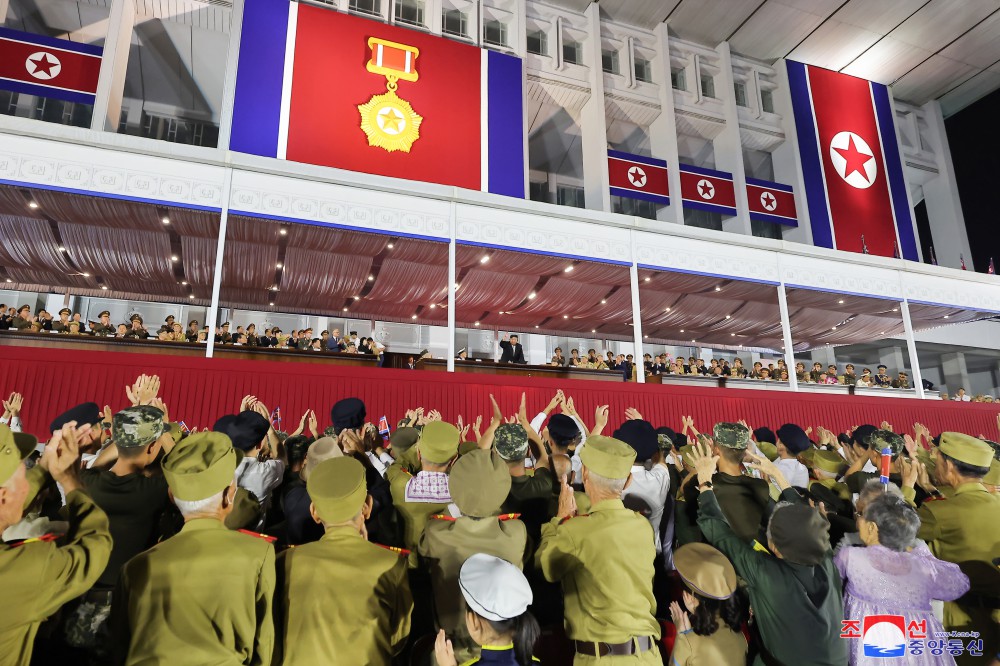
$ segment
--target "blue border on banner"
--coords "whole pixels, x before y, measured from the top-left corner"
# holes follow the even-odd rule
[[[780,283],[776,281],[757,279],[740,276],[727,275],[707,272],[647,264],[637,264],[638,269],[652,270],[660,272],[669,272],[717,278],[736,281],[770,285],[771,286],[778,286]]]
[[[607,152],[609,158],[614,158],[624,161],[635,162],[652,166],[664,168],[668,168],[668,164],[666,160],[638,155],[631,154],[619,151],[609,149]]]
[[[890,188],[891,203],[895,214],[896,230],[898,234],[902,258],[913,261],[919,261],[919,256],[908,199],[906,193],[906,185],[902,167],[900,152],[895,131],[894,119],[886,85],[870,82],[883,152]]]
[[[523,253],[585,261],[626,267],[631,266],[631,262],[625,262],[607,259],[545,251],[528,249],[524,248],[456,239],[456,244],[477,247],[515,251]]]
[[[95,101],[96,95],[92,94],[56,88],[42,85],[37,85],[0,77],[0,88],[21,94],[31,95],[62,100],[69,102],[92,105]]]
[[[731,181],[733,180],[733,174],[721,171],[689,165],[681,164],[679,166],[679,171],[718,178]]]
[[[666,195],[660,195],[614,187],[609,188],[611,194],[617,196],[642,200],[664,205],[670,205],[670,197]]]
[[[900,303],[904,300],[902,296],[883,296],[842,290],[838,290],[790,283],[786,283],[784,287],[790,288],[821,292],[827,293],[862,297],[880,300],[885,300]]]
[[[487,50],[487,98],[480,102],[488,105],[488,192],[525,199],[524,128],[523,101],[522,95],[524,78],[522,60],[516,56]]]
[[[684,199],[682,199],[682,207],[687,208],[731,216],[737,215],[737,210],[735,207],[731,207],[706,203]]]
[[[254,0],[245,4],[243,18],[229,150],[273,158],[277,156],[286,45],[289,15],[289,0]]]
[[[803,175],[807,205],[814,246],[834,248],[831,222],[827,205],[827,196],[822,174],[822,164],[816,138],[816,128],[813,117],[812,108],[805,64],[789,60],[786,63]]]
[[[103,47],[96,46],[57,38],[0,27],[0,38],[8,39],[69,51],[76,52],[82,54],[103,57]]]
[[[913,300],[907,299],[908,304],[913,305],[917,305],[937,307],[941,307],[959,310],[963,310],[996,314],[1000,314],[1000,311],[983,308],[974,308],[961,305],[947,304],[927,301]]]
[[[746,184],[767,189],[781,191],[789,193],[793,193],[793,186],[779,183],[746,177],[745,180]]]
[[[288,216],[274,215],[234,209],[230,209],[229,214],[269,220],[329,228],[333,228],[364,233],[371,233],[389,236],[448,243],[450,239],[446,237],[441,237],[374,229],[343,224],[298,218]]]
[[[23,181],[0,179],[0,185],[38,189],[102,198],[106,198],[179,208],[208,212],[221,213],[221,207],[213,206],[205,206],[175,202],[164,200],[115,194],[72,188],[34,183]]]
[[[749,214],[751,220],[776,224],[793,227],[798,227],[798,223],[797,219],[760,213],[751,211]]]

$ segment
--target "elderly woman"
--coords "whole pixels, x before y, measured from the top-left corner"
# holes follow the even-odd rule
[[[931,609],[931,599],[954,600],[969,590],[969,581],[956,564],[936,559],[922,542],[913,547],[920,520],[915,510],[896,492],[884,492],[869,500],[858,520],[859,535],[866,548],[853,547],[843,548],[836,554],[834,562],[846,584],[844,599],[844,619],[862,621],[866,616],[887,615],[902,615],[905,619],[907,631],[914,623],[929,640],[944,628]],[[935,655],[925,648],[920,655],[904,648],[908,643],[905,633],[889,623],[879,623],[866,633],[862,639],[851,638],[850,665],[881,664],[897,650],[904,649],[906,665],[931,665],[938,666],[955,664],[954,658],[947,653]]]

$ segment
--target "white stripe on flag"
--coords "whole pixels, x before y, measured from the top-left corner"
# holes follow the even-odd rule
[[[282,86],[277,153],[276,157],[283,160],[287,158],[287,152],[290,106],[292,91],[292,86],[297,25],[298,3],[289,3],[289,9],[288,26],[286,39],[284,68]]]

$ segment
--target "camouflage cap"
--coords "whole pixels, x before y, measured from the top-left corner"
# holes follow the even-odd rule
[[[124,409],[113,416],[112,425],[112,439],[119,448],[133,448],[146,446],[156,441],[165,432],[165,425],[163,419],[164,413],[158,408],[147,405],[139,405]]]
[[[899,455],[904,449],[904,441],[903,437],[891,431],[885,430],[875,430],[868,438],[869,449],[876,449],[880,451],[885,448],[890,449],[893,458]]]
[[[748,447],[748,443],[750,438],[750,430],[745,426],[739,423],[725,422],[716,423],[713,429],[713,435],[715,443],[721,447],[739,450],[744,450]]]
[[[494,445],[500,457],[507,461],[518,461],[525,459],[528,448],[528,436],[523,426],[519,424],[501,424],[496,430],[494,438]]]

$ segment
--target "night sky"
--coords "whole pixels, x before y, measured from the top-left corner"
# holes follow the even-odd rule
[[[963,212],[976,271],[986,272],[991,257],[1000,264],[1000,199],[1000,94],[999,89],[945,120]],[[967,267],[972,270],[973,266],[966,257]]]

